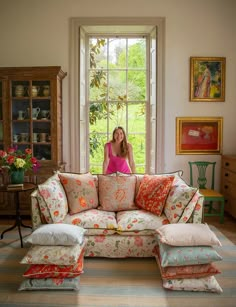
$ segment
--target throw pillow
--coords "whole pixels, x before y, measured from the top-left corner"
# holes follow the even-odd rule
[[[98,198],[93,176],[90,173],[82,174],[58,173],[59,177],[64,188],[68,199],[69,207],[69,213],[72,214],[78,213],[92,208],[96,208],[98,205]]]
[[[150,175],[145,175],[142,180],[139,189],[135,202],[137,206],[141,208],[151,212],[159,216],[161,215],[170,189],[173,181],[174,180],[174,176]]]
[[[185,209],[197,191],[199,189],[188,186],[179,176],[175,176],[172,186],[168,195],[164,209],[164,212],[170,223],[177,223],[182,215]]]
[[[99,179],[99,197],[100,209],[107,211],[113,211],[130,210],[137,209],[134,203],[135,187],[136,181],[136,177],[133,175],[125,175],[127,176],[116,174],[116,176],[102,175],[98,175]]]
[[[86,239],[82,245],[79,244],[70,246],[44,246],[36,245],[31,247],[23,258],[20,262],[20,263],[25,264],[45,264],[68,265],[72,265],[77,263],[79,257],[85,246],[87,242],[87,240]]]
[[[33,279],[28,279],[28,278],[24,280],[23,281],[18,289],[19,291],[28,290],[74,290],[78,291],[79,290],[80,282],[80,276],[73,278],[49,278],[39,279],[37,278]]]
[[[40,210],[41,218],[45,223],[53,223],[53,220],[52,220],[50,212],[46,202],[45,202],[43,197],[38,192],[37,199]]]
[[[210,276],[210,277],[201,278],[183,279],[171,279],[163,280],[163,287],[170,290],[191,291],[202,291],[209,292],[222,293],[223,291],[219,284],[214,276]]]
[[[68,212],[68,204],[66,195],[62,185],[61,184],[59,178],[57,174],[55,174],[55,175],[48,179],[45,183],[38,185],[38,189],[40,194],[43,198],[45,202],[50,213],[51,219],[52,219],[54,223],[59,223],[63,221],[65,217]]]
[[[163,243],[159,241],[159,249],[161,265],[162,267],[175,266],[192,265],[201,264],[205,264],[217,261],[221,261],[222,258],[213,247],[209,246],[173,246]]]
[[[161,272],[162,279],[166,279],[185,278],[199,278],[203,277],[212,276],[221,273],[216,267],[213,263],[200,264],[186,265],[186,264],[179,266],[171,266],[163,267],[162,264],[162,259],[159,252],[158,248],[159,247],[155,248],[155,257]]]
[[[25,241],[28,243],[39,245],[63,245],[61,246],[69,245],[82,244],[84,240],[84,235],[86,231],[85,229],[79,226],[74,225],[62,224],[47,224],[41,226],[32,233]]]
[[[83,272],[84,255],[84,251],[82,251],[79,258],[77,263],[73,265],[66,266],[64,265],[44,264],[33,264],[27,269],[23,275],[23,277],[30,278],[72,278],[81,275]]]
[[[183,224],[177,223],[179,224],[172,224],[164,225],[157,229],[156,230],[157,233],[161,242],[167,244],[175,246],[190,246],[205,245],[212,246],[214,245],[221,246],[221,243],[217,237],[207,224],[195,224],[193,223]]]

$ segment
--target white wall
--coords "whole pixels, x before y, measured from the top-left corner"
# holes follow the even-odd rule
[[[63,84],[64,112],[63,118],[64,136],[64,160],[69,162],[68,125],[69,121],[68,106],[69,97],[68,88],[70,78],[69,63],[69,21],[71,17],[166,17],[165,48],[165,125],[164,129],[165,137],[165,166],[163,171],[172,171],[178,169],[184,169],[184,176],[188,181],[188,160],[207,159],[217,161],[217,175],[220,171],[220,156],[216,155],[210,156],[175,155],[175,116],[223,116],[224,120],[223,135],[223,154],[236,154],[235,130],[236,126],[236,88],[235,84],[236,76],[236,57],[235,53],[236,45],[236,1],[232,0],[114,0],[86,0],[0,0],[0,66],[36,66],[59,65],[69,73]],[[221,56],[226,57],[226,102],[189,102],[189,56]],[[219,187],[219,175],[216,182]]]

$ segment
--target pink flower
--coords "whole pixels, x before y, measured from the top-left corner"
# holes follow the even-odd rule
[[[103,235],[99,235],[101,236],[96,236],[95,238],[95,242],[100,243],[104,242],[105,238],[105,236]]]
[[[135,236],[135,242],[134,242],[136,246],[143,246],[143,239],[139,236]]]

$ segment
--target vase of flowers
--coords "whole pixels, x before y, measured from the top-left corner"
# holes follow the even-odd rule
[[[25,148],[24,152],[15,148],[10,148],[6,151],[0,150],[0,167],[1,171],[7,170],[9,174],[11,183],[16,184],[23,183],[24,179],[24,175],[26,171],[30,170],[35,171],[37,171],[39,164],[36,158],[32,156],[32,150],[29,148]]]

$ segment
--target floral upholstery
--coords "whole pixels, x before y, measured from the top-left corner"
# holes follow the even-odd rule
[[[162,212],[165,205],[166,199],[167,197],[173,181],[174,180],[174,176],[170,176],[168,175],[164,176],[160,175],[161,176],[151,175],[145,175],[142,180],[139,189],[138,193],[135,200],[136,205],[141,208],[156,214],[160,216]]]
[[[94,208],[84,207],[85,210],[72,214],[68,213],[62,222],[68,224],[78,225],[87,229],[86,236],[88,243],[86,247],[86,252],[85,256],[114,257],[154,257],[153,249],[157,243],[154,233],[155,229],[171,222],[167,217],[164,210],[162,212],[160,216],[155,213],[146,210],[142,208],[132,208],[133,202],[128,210],[114,211],[103,210],[102,206],[98,206]],[[201,223],[202,219],[203,197],[198,191],[187,204],[183,211],[178,223]],[[44,215],[38,201],[39,191],[37,190],[31,194],[32,222],[34,230],[42,224],[51,223]],[[88,189],[92,189],[92,193],[96,192],[96,196],[99,197],[99,176],[88,174],[89,182],[83,192],[88,196]],[[134,175],[123,176],[125,179],[118,177],[124,182],[129,181],[131,176],[131,185],[134,190],[134,197],[136,197],[141,183],[145,175],[140,174],[135,176],[136,185],[134,187],[132,181]],[[76,187],[77,193],[77,199],[71,187],[72,193],[64,186],[67,193],[68,201],[68,205],[70,205],[71,197],[76,202],[76,209],[78,209],[78,187]],[[81,179],[78,174],[64,173],[59,173],[58,175],[66,175],[66,181],[70,176]],[[178,172],[172,174],[168,174],[168,178],[178,176]],[[104,176],[109,178],[113,177],[116,178],[118,174],[114,174],[111,176]],[[107,206],[112,208],[114,205],[107,202]],[[129,192],[133,200],[133,190]],[[155,175],[157,178],[161,175]],[[110,202],[114,201],[110,199]]]
[[[72,214],[78,213],[90,209],[98,207],[98,199],[97,192],[93,176],[89,173],[83,174],[78,174],[58,173],[59,177],[64,188],[68,199],[69,207],[69,213]]]
[[[98,175],[99,181],[99,201],[102,210],[113,211],[129,210],[136,209],[136,207],[134,203],[135,191],[136,177],[133,175],[126,175],[128,176],[120,175],[113,176],[103,175]]]
[[[65,217],[68,212],[68,204],[66,195],[64,190],[61,184],[57,174],[56,174],[50,178],[43,184],[38,185],[38,189],[40,194],[43,198],[43,199],[44,200],[40,199],[39,204],[41,207],[46,220],[47,221],[51,218],[54,223],[61,222],[63,221]]]
[[[115,212],[111,212],[94,209],[89,209],[91,210],[84,211],[73,215],[69,215],[68,214],[63,223],[77,225],[87,229],[87,235],[106,234],[114,234],[117,228],[116,216]]]
[[[168,195],[164,209],[164,212],[166,216],[171,223],[177,223],[181,217],[184,211],[184,210],[191,200],[197,191],[199,189],[188,186],[179,176],[175,176],[175,178],[172,185]]]
[[[156,228],[170,222],[166,219],[165,215],[161,215],[160,217],[152,213],[145,210],[140,209],[138,210],[126,211],[122,211],[117,213],[117,220],[118,226],[117,231],[122,233],[127,232],[134,232],[138,233],[141,231],[150,230],[150,233],[155,233]]]

